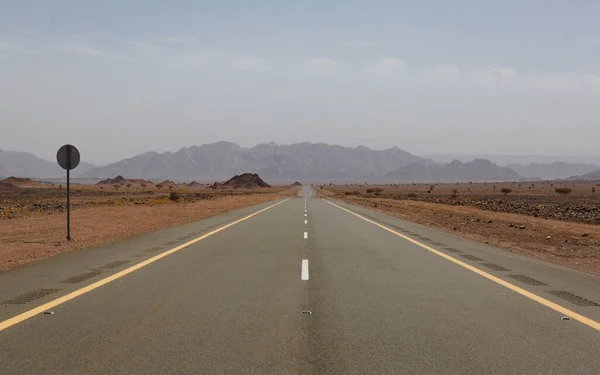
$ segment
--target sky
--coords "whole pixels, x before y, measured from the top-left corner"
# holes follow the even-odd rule
[[[183,147],[225,140],[248,146],[271,141],[286,144],[306,141],[384,149],[396,146],[418,155],[443,153],[590,156],[600,155],[600,1],[515,0],[329,1],[182,1],[84,0],[60,1],[0,0],[0,149],[30,152],[52,161],[59,146],[68,142],[78,147],[84,161],[103,165],[147,151],[174,151]]]

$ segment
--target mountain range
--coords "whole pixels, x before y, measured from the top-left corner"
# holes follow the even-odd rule
[[[73,177],[88,178],[110,178],[120,175],[130,178],[154,179],[195,180],[211,181],[227,179],[234,175],[245,173],[256,173],[266,180],[286,181],[290,180],[333,181],[429,182],[492,181],[518,180],[525,178],[559,179],[587,173],[600,168],[595,164],[558,162],[550,163],[511,164],[507,166],[500,166],[486,159],[477,159],[467,162],[455,160],[445,164],[409,153],[396,147],[385,150],[375,150],[362,146],[353,148],[321,143],[312,144],[307,142],[288,145],[280,145],[273,142],[260,144],[249,149],[230,142],[217,142],[184,148],[174,152],[148,152],[107,165],[98,167],[82,162],[73,172]],[[63,177],[65,173],[56,164],[39,158],[29,153],[0,150],[0,176],[11,176],[46,178]]]
[[[66,172],[55,162],[54,163],[40,158],[30,153],[24,152],[0,150],[0,177],[16,176],[20,177],[37,178],[56,178],[65,176]],[[74,177],[81,176],[97,166],[88,163],[81,162],[77,168],[72,171]]]
[[[413,182],[434,182],[441,181],[448,182],[471,181],[475,182],[480,181],[513,181],[522,178],[519,174],[510,168],[506,167],[501,167],[493,163],[486,159],[476,159],[472,161],[465,163],[455,160],[447,164],[431,163],[411,163],[385,175],[385,180],[391,180]]]
[[[531,163],[526,165],[514,163],[506,165],[519,174],[524,177],[530,177],[545,179],[549,180],[554,179],[562,179],[570,177],[574,175],[582,175],[600,169],[600,166],[593,164],[583,163],[552,162],[554,163]]]

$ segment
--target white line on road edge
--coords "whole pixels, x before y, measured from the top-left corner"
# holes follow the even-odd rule
[[[308,232],[304,232],[304,239],[307,239],[308,237]]]
[[[327,203],[378,227],[431,252],[453,263],[477,274],[483,277],[544,306],[571,318],[595,330],[600,331],[600,322],[596,321],[542,297],[536,294],[495,276],[433,248],[398,232],[374,221],[364,217],[350,210],[324,199],[322,200]]]
[[[292,198],[288,198],[271,205],[230,223],[222,226],[194,239],[175,247],[161,253],[148,259],[93,283],[67,294],[46,303],[38,306],[6,320],[0,322],[0,332],[12,326],[24,321],[45,311],[69,301],[98,288],[122,277],[139,269],[157,261],[171,254],[186,248],[191,245],[257,215],[287,201]]]
[[[305,280],[303,281],[309,280],[309,266],[307,258],[302,260],[301,275],[301,280]]]

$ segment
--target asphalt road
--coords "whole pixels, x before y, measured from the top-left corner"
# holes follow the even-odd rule
[[[0,274],[0,375],[11,374],[600,374],[600,305],[600,278],[523,257],[362,208],[317,199],[306,186],[299,197],[228,213],[198,222],[50,259]]]

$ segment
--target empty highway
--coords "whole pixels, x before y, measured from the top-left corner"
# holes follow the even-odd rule
[[[600,278],[517,255],[413,223],[402,221],[373,211],[315,197],[310,187],[304,187],[297,197],[230,212],[190,224],[60,256],[0,273],[0,374],[446,374],[600,374]]]

